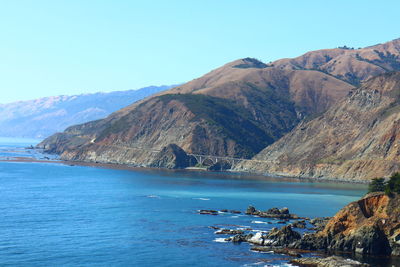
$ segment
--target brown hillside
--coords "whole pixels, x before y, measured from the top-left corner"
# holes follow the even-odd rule
[[[348,96],[330,109],[324,114],[311,121],[302,123],[291,132],[274,144],[268,147],[257,155],[255,159],[269,161],[265,164],[245,163],[237,168],[241,170],[260,172],[277,173],[285,175],[305,177],[322,177],[356,179],[368,179],[379,176],[388,176],[400,168],[400,103],[399,99],[400,93],[400,72],[380,75],[367,82],[361,87],[350,92]]]

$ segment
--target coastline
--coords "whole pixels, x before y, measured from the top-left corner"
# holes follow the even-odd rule
[[[190,167],[185,169],[170,169],[162,168],[142,167],[124,164],[113,163],[91,162],[80,161],[58,160],[37,159],[28,157],[6,157],[0,158],[0,162],[31,163],[52,163],[73,166],[79,166],[101,168],[118,170],[141,171],[160,171],[172,173],[175,172],[196,172],[208,174],[214,174],[221,175],[221,177],[228,176],[232,179],[264,180],[266,179],[279,181],[296,182],[312,182],[323,183],[325,182],[343,184],[368,184],[369,181],[358,180],[323,178],[325,177],[318,178],[294,177],[275,174],[266,174],[246,172],[230,171],[212,171],[201,168]]]

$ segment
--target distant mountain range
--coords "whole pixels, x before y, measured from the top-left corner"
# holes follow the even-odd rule
[[[163,166],[155,159],[161,159],[165,162],[185,152],[196,154],[249,158],[254,157],[259,161],[238,166],[236,170],[285,175],[358,179],[371,178],[371,173],[360,172],[361,168],[351,163],[342,166],[346,171],[336,171],[336,167],[348,160],[373,156],[382,161],[379,174],[388,175],[397,167],[386,162],[398,158],[386,157],[381,152],[367,154],[369,148],[359,143],[350,150],[346,150],[363,135],[373,144],[381,131],[368,138],[365,134],[384,117],[375,109],[387,110],[391,114],[398,114],[396,109],[400,93],[395,85],[399,75],[388,75],[394,71],[400,71],[400,38],[386,43],[359,49],[352,49],[346,47],[313,51],[293,59],[283,59],[267,64],[252,58],[245,58],[227,64],[195,80],[157,94],[117,111],[104,119],[68,128],[65,132],[53,135],[39,145],[49,152],[58,153],[63,158],[69,160],[125,163],[140,166]],[[378,146],[391,146],[387,143],[398,139],[382,138]],[[161,156],[156,151],[162,151],[177,154]],[[376,88],[376,79],[384,87],[389,89]],[[170,144],[176,144],[172,150]],[[321,169],[322,164],[329,164]],[[352,117],[354,121],[346,121]],[[364,162],[367,169],[368,163]]]
[[[118,91],[107,93],[102,93],[86,94],[70,96],[58,96],[48,97],[27,101],[22,101],[6,104],[0,104],[0,136],[7,137],[20,137],[43,138],[64,130],[69,126],[86,122],[103,118],[115,111],[143,98],[170,88],[174,86],[151,86],[136,90]]]

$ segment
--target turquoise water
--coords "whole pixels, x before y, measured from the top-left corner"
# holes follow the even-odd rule
[[[280,266],[290,258],[281,255],[254,253],[249,250],[249,245],[245,243],[238,245],[216,242],[217,235],[208,226],[220,226],[229,228],[248,227],[259,230],[267,230],[279,225],[272,219],[273,224],[264,224],[267,220],[244,215],[222,214],[215,216],[196,214],[198,209],[232,209],[244,211],[250,204],[263,210],[273,207],[288,207],[293,213],[308,217],[331,216],[347,203],[357,199],[367,191],[365,185],[281,181],[280,179],[262,181],[250,176],[251,180],[243,180],[241,176],[194,172],[180,172],[151,170],[129,171],[65,165],[54,163],[24,163],[0,162],[0,266],[189,266],[265,266],[272,265]],[[0,157],[24,156],[44,157],[40,154],[22,149],[36,140],[0,140]]]

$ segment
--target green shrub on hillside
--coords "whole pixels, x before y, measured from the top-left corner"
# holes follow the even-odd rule
[[[394,194],[395,193],[400,194],[400,173],[396,172],[391,176],[387,182],[386,183],[384,178],[378,178],[372,179],[372,180],[369,185],[369,189],[368,191],[369,193],[374,192],[385,192],[385,194],[389,195],[389,196]]]
[[[368,191],[369,193],[374,192],[381,192],[385,191],[385,182],[384,178],[374,178],[370,183],[368,189]]]

